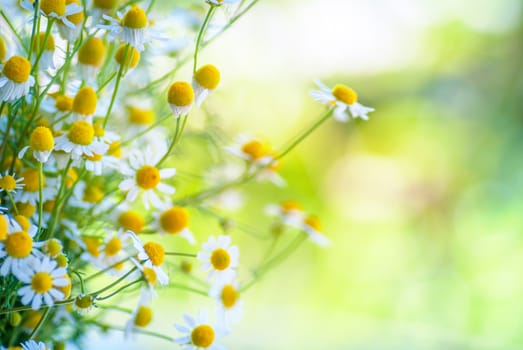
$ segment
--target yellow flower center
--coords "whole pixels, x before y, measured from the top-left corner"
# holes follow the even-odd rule
[[[134,325],[138,327],[145,327],[151,322],[152,318],[152,310],[150,307],[146,306],[140,306],[136,314],[134,321]]]
[[[67,19],[71,22],[76,26],[77,26],[82,23],[83,23],[84,19],[84,12],[83,10],[79,12],[78,13],[67,16]],[[69,4],[74,3],[80,6],[82,5],[80,1],[81,0],[66,0],[66,4]]]
[[[87,309],[93,305],[93,301],[92,297],[88,295],[83,296],[79,295],[75,300],[75,305],[80,309]]]
[[[206,89],[212,90],[216,88],[220,81],[220,73],[218,69],[213,65],[209,64],[203,66],[196,71],[194,75],[194,78],[199,85]]]
[[[96,186],[87,186],[84,191],[83,197],[83,201],[87,202],[88,203],[97,203],[101,201],[103,199],[104,195],[103,191],[98,187]]]
[[[291,200],[287,200],[280,203],[280,206],[284,213],[288,213],[294,211],[302,211],[303,208],[302,208],[301,204],[296,201]]]
[[[261,141],[257,140],[252,140],[242,145],[242,152],[246,154],[252,158],[254,160],[260,159],[261,158],[266,155],[267,155],[267,147]]]
[[[30,255],[33,247],[33,241],[31,237],[27,232],[23,231],[19,231],[8,235],[5,242],[5,247],[8,255],[15,258],[24,258]]]
[[[33,45],[33,49],[36,50],[36,44],[40,45],[38,46],[40,50],[44,49],[48,51],[54,51],[55,49],[55,44],[54,39],[52,35],[48,35],[47,38],[47,43],[45,40],[45,32],[41,32],[39,35],[38,40],[37,38],[38,41],[35,40]],[[44,44],[45,42],[45,46],[44,48]]]
[[[43,251],[51,257],[55,257],[61,254],[63,248],[61,242],[57,239],[50,239],[45,242],[45,243],[43,247]]]
[[[119,158],[121,157],[121,143],[118,141],[113,141],[109,146],[109,150],[108,148],[107,154],[114,157]]]
[[[105,10],[111,10],[115,7],[118,2],[118,0],[94,0],[94,4],[93,2],[94,7],[96,7]]]
[[[221,248],[217,248],[219,249],[214,250],[210,258],[212,266],[217,270],[221,271],[226,269],[229,267],[231,258],[230,259],[230,255],[225,249]]]
[[[94,131],[95,136],[98,137],[104,137],[105,135],[105,131],[102,126],[101,127],[98,123],[93,125]]]
[[[134,29],[141,29],[146,27],[148,22],[146,14],[144,10],[137,6],[133,6],[124,16],[121,22],[123,26]]]
[[[23,83],[27,81],[31,70],[31,63],[26,59],[20,56],[13,56],[4,64],[3,71],[4,75],[10,80],[14,82],[19,84]]]
[[[100,240],[94,237],[83,237],[82,240],[86,246],[86,250],[90,255],[94,257],[98,257],[100,254]]]
[[[41,0],[40,5],[40,9],[47,15],[49,15],[53,13],[59,16],[64,16],[66,11],[66,1],[64,0]]]
[[[28,218],[32,216],[36,210],[36,207],[27,202],[28,203],[16,203],[17,209],[18,207],[19,214],[24,216]]]
[[[16,215],[15,217],[14,215],[14,220],[19,224],[23,231],[28,231],[31,225],[28,219],[24,216],[20,215]]]
[[[332,93],[337,100],[349,105],[351,105],[357,102],[357,93],[352,89],[346,86],[341,84],[338,84],[333,88]]]
[[[67,136],[69,140],[73,143],[80,145],[85,145],[83,146],[89,145],[93,142],[94,134],[94,129],[92,125],[85,121],[81,120],[75,122],[72,126]]]
[[[128,210],[120,214],[118,219],[118,223],[125,229],[130,230],[136,233],[140,233],[143,229],[145,221],[142,215],[137,211],[132,210]]]
[[[106,50],[105,45],[101,39],[96,37],[93,37],[88,40],[85,43],[80,49],[78,53],[78,61],[85,65],[91,65],[96,67],[100,67],[104,60]]]
[[[140,59],[140,53],[137,49],[133,47],[129,47],[126,54],[126,45],[121,45],[117,51],[115,55],[115,60],[116,60],[118,64],[122,65],[123,64],[124,56],[125,58],[125,64],[126,68],[132,68],[136,67]]]
[[[147,190],[155,188],[159,183],[161,179],[159,170],[153,166],[145,165],[138,170],[136,174],[136,181],[139,187]]]
[[[73,111],[81,115],[87,115],[85,116],[93,115],[95,112],[97,104],[97,96],[95,91],[93,88],[86,86],[79,90],[75,97],[73,101]]]
[[[163,264],[165,256],[165,252],[163,247],[159,244],[153,242],[149,242],[144,245],[144,249],[149,258],[154,266],[160,266]]]
[[[58,266],[61,267],[67,267],[68,263],[68,259],[67,258],[64,254],[59,254],[61,255],[57,256],[55,260],[56,260]]]
[[[156,284],[157,276],[156,271],[155,273],[154,269],[145,267],[143,271],[143,275],[146,281],[150,284],[154,286]]]
[[[188,106],[192,104],[194,99],[194,92],[192,87],[189,83],[185,82],[174,82],[170,87],[168,93],[168,103],[173,105],[182,107],[184,106]]]
[[[316,231],[321,232],[322,228],[321,222],[319,220],[316,216],[311,216],[313,215],[309,216],[304,219],[304,223],[308,226],[312,228]]]
[[[103,155],[101,154],[97,154],[95,153],[91,156],[84,155],[84,159],[95,162],[101,161],[103,159]]]
[[[24,191],[29,192],[35,192],[39,191],[39,175],[37,170],[31,169],[26,169],[19,175],[25,179],[21,182],[24,184]],[[43,181],[42,186],[45,186],[45,176],[43,176]]]
[[[227,285],[223,287],[221,295],[221,299],[223,304],[226,308],[232,308],[236,303],[239,298],[239,294],[237,290],[231,285]]]
[[[63,96],[56,96],[55,99],[55,106],[59,111],[64,112],[68,112],[72,111],[73,105],[73,101],[74,101],[72,97],[61,95]]]
[[[10,175],[6,175],[0,178],[0,189],[2,189],[8,191],[12,191],[16,189],[16,181],[14,177]]]
[[[178,233],[188,226],[189,218],[188,212],[185,208],[179,207],[173,207],[163,212],[160,217],[160,223],[162,228],[167,232],[171,234],[176,234]]]
[[[148,125],[154,122],[155,118],[154,112],[152,110],[142,109],[135,107],[130,106],[129,111],[129,119],[130,123],[134,124],[143,125]]]
[[[31,282],[31,286],[34,291],[39,294],[43,294],[48,292],[52,287],[53,285],[53,281],[52,277],[49,273],[45,272],[37,272],[32,278]]]
[[[0,39],[0,62],[2,62],[5,58],[7,54],[7,50],[5,42],[3,38],[1,36]]]
[[[105,251],[106,255],[110,257],[115,255],[119,253],[122,247],[122,243],[120,239],[118,237],[114,237],[108,242],[107,243],[105,247]]]
[[[193,329],[191,336],[191,340],[194,345],[201,348],[206,348],[212,345],[214,341],[215,335],[214,329],[209,325],[200,325]]]
[[[64,295],[64,299],[66,299],[70,296],[72,288],[72,282],[69,275],[67,274],[66,274],[62,277],[65,278],[68,282],[68,284],[64,286],[56,287],[56,289],[60,290]]]
[[[54,147],[54,140],[53,135],[51,131],[48,127],[40,126],[34,129],[30,137],[29,144],[32,149],[36,151],[51,151]]]
[[[8,221],[7,216],[3,215],[0,215],[0,241],[2,241],[6,240],[8,233]]]

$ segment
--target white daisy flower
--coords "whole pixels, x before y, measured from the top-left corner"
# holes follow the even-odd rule
[[[225,151],[247,161],[255,165],[265,166],[271,163],[274,159],[269,145],[265,142],[259,138],[253,137],[249,135],[241,134],[243,135],[239,135],[236,141],[233,145],[225,147]]]
[[[72,125],[68,132],[60,136],[55,139],[55,149],[59,151],[63,151],[67,153],[70,153],[73,159],[79,159],[85,156],[92,156],[95,154],[103,154],[108,150],[109,146],[106,144],[95,140],[95,131],[93,126],[88,121],[80,120],[72,124]]]
[[[132,249],[134,242],[130,234],[122,229],[108,234],[105,236],[103,245],[101,247],[101,253],[99,257],[103,264],[109,266],[114,264],[122,260],[129,255],[129,251]]]
[[[161,285],[167,285],[169,282],[169,278],[162,268],[164,262],[165,256],[165,251],[162,245],[154,242],[148,242],[144,245],[141,241],[133,232],[129,232],[133,240],[134,247],[138,252],[137,258],[144,267],[143,271],[145,275],[145,268],[151,269],[155,272],[154,280],[158,280]]]
[[[34,56],[32,62],[33,66],[39,54],[40,55],[38,65],[41,70],[54,69],[56,68],[54,61],[55,45],[54,37],[50,34],[48,35],[46,40],[46,32],[41,32],[34,42],[34,47],[33,48],[36,52],[37,48],[37,42],[40,53]]]
[[[82,79],[90,83],[95,83],[97,75],[104,61],[106,52],[106,48],[103,40],[97,37],[92,37],[85,42],[78,52],[78,66]]]
[[[188,82],[179,81],[181,82],[176,82],[171,85],[168,92],[168,97],[167,99],[175,118],[179,118],[180,116],[187,115],[190,111],[192,107],[194,100],[194,92],[192,87]]]
[[[78,237],[74,236],[70,238],[75,241],[80,247],[82,251],[80,258],[85,261],[90,263],[99,268],[104,268],[100,257],[102,253],[102,241],[99,237],[93,236],[86,236]]]
[[[282,187],[286,186],[286,182],[283,178],[278,172],[281,166],[281,160],[274,160],[266,167],[262,169],[256,178],[259,181],[269,181],[278,187]]]
[[[215,283],[219,283],[224,280],[228,280],[233,279],[236,275],[236,271],[239,261],[239,251],[237,246],[230,246],[231,242],[231,237],[229,236],[222,235],[217,238],[211,236],[208,241],[202,244],[202,251],[198,252],[197,257],[198,260],[202,261],[201,268],[202,271],[209,271],[208,280],[215,279]]]
[[[31,148],[33,151],[33,156],[38,162],[43,163],[47,162],[54,148],[54,139],[52,131],[47,127],[43,126],[39,126],[33,130],[29,139],[29,145],[24,147],[18,154],[18,158],[22,159],[27,151]]]
[[[152,295],[148,289],[142,289],[139,301],[137,306],[131,315],[131,318],[126,322],[125,329],[125,337],[128,338],[132,335],[134,330],[147,327],[152,320],[153,316],[153,311],[150,305],[152,300]]]
[[[56,261],[44,256],[42,260],[32,258],[27,266],[26,272],[18,277],[20,281],[26,284],[18,290],[18,294],[21,298],[21,304],[26,305],[31,304],[31,309],[38,310],[44,304],[49,306],[53,306],[55,300],[62,300],[65,294],[58,288],[67,286],[70,282],[64,277],[67,273],[66,268],[58,267]]]
[[[195,97],[196,106],[200,106],[205,99],[216,89],[220,81],[220,72],[214,65],[208,64],[199,68],[194,74],[192,83]]]
[[[32,340],[29,340],[25,342],[20,344],[21,348],[24,350],[46,350],[47,348],[45,344],[45,343]]]
[[[296,201],[291,200],[287,200],[277,204],[268,205],[265,209],[266,214],[272,216],[276,217],[284,223],[291,226],[295,227],[299,227],[302,223],[305,216],[303,209],[301,204]]]
[[[185,336],[175,339],[175,342],[181,345],[184,350],[226,350],[226,348],[215,340],[224,336],[227,334],[223,329],[209,323],[208,316],[205,312],[199,311],[196,319],[189,315],[184,314],[185,325],[175,324],[175,328]]]
[[[189,222],[189,213],[185,208],[178,206],[169,207],[165,206],[163,210],[158,212],[155,218],[155,224],[153,228],[157,230],[162,233],[182,237],[192,244],[196,243],[195,239],[192,233],[188,228]]]
[[[93,26],[103,22],[103,15],[110,15],[114,10],[116,6],[119,2],[119,0],[94,0],[92,5],[93,7],[91,11],[91,18],[92,16]]]
[[[40,0],[40,11],[42,15],[51,18],[57,19],[59,24],[60,23],[71,28],[75,25],[69,20],[69,16],[79,13],[83,11],[82,7],[80,5],[79,1],[66,1],[44,0]],[[31,3],[31,11],[33,5]]]
[[[39,191],[40,187],[39,173],[38,170],[27,168],[20,173],[20,176],[23,177],[23,182],[24,187],[22,191],[18,191],[15,196],[15,202],[29,203],[35,207],[40,199],[40,195]],[[43,187],[42,200],[45,202],[54,199],[54,198],[58,191],[57,186],[57,179],[47,177],[42,173]]]
[[[242,317],[243,309],[243,301],[240,299],[239,284],[230,280],[217,284],[213,285],[209,293],[210,296],[216,299],[217,305],[217,310],[218,318],[223,325],[228,329],[234,324],[238,323]]]
[[[67,116],[71,114],[73,105],[73,98],[66,95],[62,95],[58,93],[54,93],[52,94],[48,94],[43,100],[40,106],[45,115],[52,118],[52,122],[53,128],[60,129],[62,126]]]
[[[301,229],[306,232],[311,240],[318,245],[323,246],[327,246],[331,244],[330,240],[326,237],[322,231],[322,227],[321,223],[317,217],[312,215],[309,215],[304,218],[301,225]]]
[[[83,24],[85,17],[84,11],[80,0],[66,0],[68,8],[71,8],[68,15],[64,17],[66,18],[65,22],[61,20],[57,22],[60,35],[63,39],[71,43],[75,41],[79,36],[82,30]]]
[[[1,171],[0,174],[0,193],[3,191],[14,193],[18,190],[22,190],[24,186],[23,182],[24,178],[23,177],[19,177],[17,178],[15,173],[9,174],[9,171],[6,171],[2,177],[2,175]]]
[[[151,203],[155,208],[161,208],[165,206],[164,201],[158,196],[157,191],[165,196],[169,196],[175,193],[175,188],[162,182],[162,180],[172,178],[176,173],[176,169],[172,168],[158,169],[156,165],[166,151],[159,151],[153,152],[151,148],[147,147],[144,152],[137,151],[130,154],[129,159],[129,164],[123,164],[121,171],[122,174],[130,177],[120,183],[119,188],[124,191],[128,191],[126,197],[126,201],[133,202],[141,193],[146,209],[149,209]]]
[[[28,95],[30,88],[34,85],[35,81],[34,77],[30,75],[31,69],[31,63],[26,59],[20,56],[12,56],[3,64],[2,73],[0,76],[0,101],[10,102],[18,99],[24,96]]]
[[[367,114],[374,111],[374,108],[364,106],[358,102],[358,96],[356,92],[347,86],[340,84],[336,85],[333,89],[330,89],[325,85],[319,81],[315,81],[316,84],[321,90],[312,90],[311,95],[315,100],[329,106],[334,106],[334,117],[339,121],[344,122],[348,121],[349,117],[355,118],[359,117],[365,120],[369,120]]]
[[[104,19],[110,22],[110,25],[99,24],[98,27],[110,31],[112,37],[119,37],[124,42],[134,47],[139,51],[144,51],[144,44],[150,40],[149,34],[149,21],[145,12],[140,6],[133,5],[120,20],[103,14]]]

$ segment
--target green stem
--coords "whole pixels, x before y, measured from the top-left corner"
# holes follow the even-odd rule
[[[26,53],[28,53],[28,50],[23,41],[20,35],[11,22],[8,17],[3,10],[0,10],[0,14],[6,22],[10,28],[12,32],[16,37],[18,41]]]
[[[37,56],[32,68],[33,72],[36,71],[40,60],[45,50],[52,27],[53,23],[54,23],[54,19],[49,19],[47,23],[46,32],[45,31],[44,41],[41,46],[42,47],[39,47],[37,52]],[[37,43],[39,44],[39,37]]]
[[[134,311],[127,308],[120,307],[115,305],[101,305],[97,303],[96,307],[109,310],[114,310],[129,314],[132,314],[133,312]]]
[[[43,206],[43,188],[44,184],[43,171],[43,164],[40,162],[38,162],[39,166],[38,165],[39,185],[39,198],[38,215],[39,213],[38,222],[38,232],[40,231],[42,226]]]
[[[63,171],[62,179],[57,196],[56,195],[55,205],[52,211],[52,221],[48,232],[50,237],[52,237],[58,220],[59,209],[61,197],[63,192],[68,174],[68,171],[73,161],[71,157]]]
[[[34,8],[33,23],[30,42],[29,52],[28,56],[28,60],[30,60],[32,55],[33,48],[35,37],[35,35],[37,31],[37,26],[39,31],[39,25],[40,23],[38,19],[39,17],[40,4],[40,0],[35,0],[33,4]]]
[[[10,201],[12,205],[16,215],[19,215],[19,212],[15,201],[14,200],[14,199],[10,191],[7,191],[7,195],[10,200]]]
[[[130,46],[130,44],[127,44],[124,50],[124,51],[121,63],[117,74],[116,81],[113,93],[107,113],[104,119],[103,126],[103,128],[105,128],[109,119],[111,112],[115,102],[119,86],[123,75],[123,71],[126,66],[128,63],[127,57]]]
[[[215,10],[215,6],[211,4],[208,11],[203,23],[199,31],[196,42],[194,54],[193,59],[193,74],[196,72],[197,66],[198,55],[201,41],[203,37],[203,35],[210,20]]]
[[[106,272],[112,269],[130,259],[130,257],[128,257],[126,258],[121,260],[99,271],[91,275],[84,279],[86,282],[101,275]]]
[[[165,255],[170,256],[177,256],[188,257],[195,258],[198,256],[195,254],[186,253],[170,252],[165,252]]]
[[[32,310],[32,308],[29,304],[28,306],[23,306],[17,307],[10,309],[0,310],[0,315],[7,314],[15,312]],[[53,307],[56,306],[70,304],[74,302],[76,298],[73,298],[62,301],[59,301],[54,303]],[[46,306],[44,307],[48,307],[50,306]]]
[[[135,271],[138,268],[134,267],[117,280],[114,282],[110,284],[95,292],[94,292],[90,294],[96,296],[112,288],[122,282],[127,277]]]
[[[181,137],[181,133],[183,133],[183,130],[185,126],[187,119],[187,115],[185,115],[184,118],[183,127],[182,125],[182,129],[180,132],[180,119],[182,118],[177,118],[176,121],[176,126],[175,133],[172,140],[170,145],[164,156],[157,162],[156,167],[159,167],[169,156],[178,142]]]
[[[122,142],[121,145],[122,146],[126,145],[138,138],[142,136],[151,130],[155,128],[171,117],[171,114],[168,115],[162,118],[155,123],[150,126],[142,131]]]
[[[51,309],[51,307],[47,307],[43,313],[43,314],[37,325],[33,330],[30,335],[30,339],[34,339],[36,337],[38,333],[45,323]]]
[[[141,277],[121,287],[112,293],[106,296],[101,297],[97,297],[96,300],[105,300],[110,298],[122,291],[135,284],[143,281],[143,278]]]
[[[187,291],[204,296],[208,297],[208,293],[204,291],[199,290],[191,287],[179,284],[169,284],[168,287],[179,289]]]
[[[170,343],[174,342],[174,338],[172,338],[168,336],[162,334],[149,331],[135,327],[133,330],[133,332],[158,338],[169,341]],[[118,331],[126,332],[126,328],[120,327],[104,324],[96,321],[92,321],[91,323],[103,329],[117,330]]]

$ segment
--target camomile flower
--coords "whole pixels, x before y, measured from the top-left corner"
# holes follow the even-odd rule
[[[272,216],[276,217],[284,223],[295,227],[299,227],[303,221],[305,215],[302,206],[299,202],[292,200],[285,200],[276,205],[268,205],[265,209],[266,214]]]
[[[23,190],[16,193],[15,198],[15,202],[29,203],[35,207],[40,198],[40,192],[39,194],[40,185],[39,174],[38,170],[27,168],[20,173],[20,175],[23,179],[22,183],[24,186]],[[43,197],[42,198],[43,202],[53,199],[57,192],[56,184],[57,186],[56,178],[49,178],[42,174]]]
[[[224,346],[217,342],[216,339],[225,336],[226,332],[222,329],[209,323],[208,316],[206,312],[199,311],[196,319],[189,315],[184,314],[185,325],[175,324],[175,328],[185,336],[175,339],[175,342],[181,345],[184,350],[227,350]]]
[[[330,245],[330,240],[326,237],[322,231],[322,227],[321,223],[317,217],[313,215],[307,215],[303,220],[301,227],[301,229],[305,231],[308,235],[311,240],[318,245],[324,246]]]
[[[46,70],[50,68],[55,69],[54,57],[55,49],[55,42],[53,37],[50,33],[47,37],[45,32],[41,32],[34,42],[33,45],[33,50],[36,52],[38,44],[39,55],[41,55],[38,65],[42,70]],[[37,55],[32,59],[36,60]],[[32,63],[34,64],[34,60]]]
[[[342,84],[337,84],[332,90],[319,81],[315,81],[316,84],[321,90],[312,90],[311,95],[314,99],[326,105],[335,107],[334,112],[334,117],[339,121],[343,122],[348,121],[349,117],[355,118],[359,117],[365,120],[369,120],[367,114],[374,111],[374,108],[364,106],[358,102],[358,95],[354,90]]]
[[[224,281],[221,283],[213,285],[209,293],[210,296],[216,300],[217,304],[217,310],[218,318],[223,325],[228,329],[234,324],[238,323],[242,317],[243,307],[243,302],[240,298],[239,283],[231,281]]]
[[[94,236],[83,236],[81,237],[73,237],[73,239],[78,245],[81,248],[82,252],[80,256],[81,259],[92,264],[97,267],[101,267],[102,266],[100,257],[102,252],[102,241],[100,237]]]
[[[4,191],[12,193],[14,193],[18,190],[22,190],[24,186],[23,182],[24,178],[23,177],[19,177],[17,178],[15,173],[9,174],[8,170],[3,176],[1,172],[0,173],[0,194]]]
[[[219,283],[224,280],[228,280],[233,279],[236,275],[236,270],[239,260],[239,251],[237,246],[230,246],[231,242],[231,237],[229,236],[222,235],[217,238],[211,236],[208,241],[202,244],[202,251],[198,252],[197,257],[202,263],[200,267],[202,271],[209,271],[208,276],[208,280],[215,278],[215,282]]]
[[[125,69],[124,72],[129,71],[133,69],[137,66],[139,62],[141,57],[140,52],[136,48],[132,47],[127,47],[127,45],[123,44],[118,49],[115,54],[114,58],[118,65],[118,70],[123,63]]]
[[[34,85],[35,81],[34,77],[30,75],[31,69],[31,63],[23,57],[19,56],[12,56],[3,64],[2,73],[0,76],[0,101],[10,102],[18,99],[28,94],[31,87]]]
[[[29,149],[33,150],[33,157],[41,163],[46,163],[54,148],[54,138],[51,129],[44,126],[40,126],[35,128],[31,134],[29,140],[29,145],[24,147],[18,154],[18,158],[22,159],[27,151]]]
[[[142,131],[153,124],[156,118],[153,108],[146,108],[138,107],[134,105],[127,106],[128,113],[127,115],[130,126],[140,131]]]
[[[69,21],[68,16],[76,14],[82,11],[82,7],[78,3],[70,1],[62,0],[40,0],[40,13],[49,19],[57,19],[59,23],[71,27],[75,25]],[[25,8],[32,11],[34,5],[32,1],[24,1],[22,3]]]
[[[49,239],[44,242],[41,248],[42,252],[50,257],[50,258],[55,259],[60,255],[62,254],[63,250],[63,246],[61,241],[55,238],[51,238],[53,239]]]
[[[145,220],[144,213],[140,211],[131,209],[124,201],[117,209],[114,216],[112,216],[112,221],[116,222],[116,226],[124,229],[129,230],[137,234],[141,233],[143,231],[145,224]]]
[[[67,273],[66,268],[58,267],[56,261],[46,257],[40,260],[33,258],[27,265],[26,271],[17,278],[26,285],[18,289],[18,294],[21,298],[21,304],[26,305],[31,304],[31,309],[38,310],[44,304],[50,306],[54,306],[54,301],[64,299],[64,293],[57,288],[69,285],[69,281],[64,277]]]
[[[92,156],[95,154],[103,154],[108,150],[108,145],[104,143],[95,140],[95,131],[92,124],[84,120],[81,120],[74,122],[68,132],[55,138],[55,150],[62,151],[70,153],[73,159],[79,159],[84,156]]]
[[[176,169],[172,168],[159,169],[155,166],[165,152],[153,152],[149,146],[144,152],[135,152],[130,155],[129,160],[129,165],[122,166],[121,173],[130,177],[120,183],[119,188],[124,191],[128,191],[126,197],[126,201],[133,202],[141,193],[144,204],[147,210],[151,204],[157,208],[161,208],[165,205],[158,195],[157,191],[166,196],[174,195],[175,188],[162,182],[162,180],[168,179],[172,177],[176,174]]]
[[[3,260],[0,267],[0,276],[6,276],[10,273],[12,273],[18,278],[22,277],[30,271],[30,267],[28,265],[32,259],[42,257],[43,253],[38,249],[44,244],[41,242],[34,242],[33,239],[37,232],[37,228],[31,224],[28,230],[23,229],[15,222],[11,222],[8,228],[8,233],[6,239],[0,242],[0,260]]]
[[[21,348],[24,350],[44,350],[48,349],[45,344],[46,343],[40,342],[38,342],[34,340],[29,340],[25,342],[20,344]]]
[[[104,241],[100,249],[101,253],[99,257],[102,262],[103,263],[108,266],[112,265],[124,259],[128,255],[128,251],[132,248],[134,243],[132,238],[130,234],[122,229],[120,229],[109,234],[105,236]]]
[[[162,268],[165,258],[165,251],[163,246],[154,242],[148,242],[144,244],[142,242],[134,233],[130,232],[131,238],[132,236],[134,246],[138,253],[137,257],[143,267],[142,271],[146,277],[146,280],[157,281],[162,285],[167,285],[169,282],[169,278]],[[146,269],[150,269],[155,272],[151,275],[151,271],[146,272]]]
[[[73,104],[72,108],[74,113],[78,116],[79,120],[85,120],[92,123],[92,117],[96,111],[98,100],[96,92],[93,88],[89,86],[85,86],[80,89],[75,96],[73,100]]]
[[[73,98],[69,96],[58,93],[53,93],[47,95],[43,100],[41,104],[41,110],[48,116],[52,117],[53,123],[53,127],[59,129],[63,126],[64,118],[72,112],[73,104]]]
[[[157,215],[156,220],[157,220],[155,228],[156,228],[161,232],[166,234],[179,236],[185,238],[190,244],[195,244],[196,242],[192,233],[188,228],[189,222],[189,215],[188,211],[184,208],[179,206],[173,206],[162,211]]]
[[[85,17],[84,11],[81,5],[81,0],[66,0],[67,8],[74,8],[74,14],[72,9],[67,16],[65,16],[65,20],[58,21],[58,29],[61,37],[65,40],[70,42],[74,42],[80,35]]]
[[[278,172],[281,167],[281,160],[275,159],[266,167],[262,169],[256,178],[260,181],[269,181],[279,187],[284,187],[286,184],[286,182]]]
[[[87,294],[80,294],[79,296],[75,298],[75,300],[73,304],[73,309],[78,313],[82,315],[86,315],[87,314],[96,306],[95,301],[95,300],[91,295]]]
[[[192,83],[194,91],[196,105],[200,106],[203,101],[216,89],[220,81],[220,72],[215,66],[211,64],[207,64],[199,68],[194,74]]]
[[[90,82],[95,82],[98,73],[104,61],[106,50],[105,44],[101,39],[96,37],[92,37],[86,41],[78,51],[78,59],[80,74],[83,80]]]
[[[230,146],[225,147],[225,150],[229,153],[247,161],[252,164],[257,165],[267,165],[273,161],[273,156],[269,145],[261,139],[247,135],[240,135],[234,144]]]
[[[120,0],[94,0],[92,5],[92,9],[91,14],[94,24],[98,24],[102,21],[103,15],[110,15],[115,9]]]
[[[110,22],[110,25],[99,24],[98,27],[110,31],[112,37],[118,37],[124,42],[131,45],[139,51],[144,51],[144,44],[149,41],[149,22],[145,11],[140,6],[135,5],[130,8],[120,20],[114,18],[103,14],[104,19]]]
[[[131,315],[131,318],[126,322],[125,331],[125,337],[128,338],[130,337],[135,329],[139,329],[144,328],[148,326],[152,320],[153,316],[153,311],[150,305],[152,300],[151,292],[147,289],[142,289],[139,301],[137,306]]]
[[[194,99],[194,92],[192,87],[189,83],[180,81],[181,82],[176,82],[171,85],[168,92],[168,97],[167,99],[175,117],[178,118],[183,115],[187,115],[190,111],[192,107]]]

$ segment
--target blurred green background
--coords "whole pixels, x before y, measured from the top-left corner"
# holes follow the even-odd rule
[[[295,349],[517,349],[523,348],[523,164],[521,154],[523,143],[523,12],[520,0],[444,1],[262,0],[245,18],[203,52],[199,61],[216,63],[222,70],[223,84],[208,102],[207,109],[219,115],[224,130],[266,135],[277,148],[306,127],[324,110],[307,95],[317,77],[329,85],[343,82],[358,91],[361,103],[377,108],[368,122],[358,120],[343,124],[331,120],[286,159],[281,173],[290,183],[282,190],[267,183],[247,186],[248,204],[237,220],[266,235],[272,221],[263,214],[264,205],[290,198],[302,201],[306,209],[319,215],[333,244],[328,250],[307,243],[291,258],[244,295],[244,321],[222,342],[232,349],[272,350]],[[172,323],[181,322],[181,312],[193,313],[200,307],[213,306],[212,301],[177,290],[164,290],[155,305],[158,312],[150,329],[176,335]],[[244,277],[254,267],[269,243],[255,240],[240,227],[232,230],[233,240],[240,245]],[[90,348],[154,349],[172,347],[162,341],[139,335],[134,343],[121,343],[121,334],[113,333],[108,339],[93,335]],[[219,230],[217,223],[193,212],[193,230],[200,241]],[[189,163],[184,170],[199,173]],[[114,315],[114,321],[122,324],[122,315]]]

